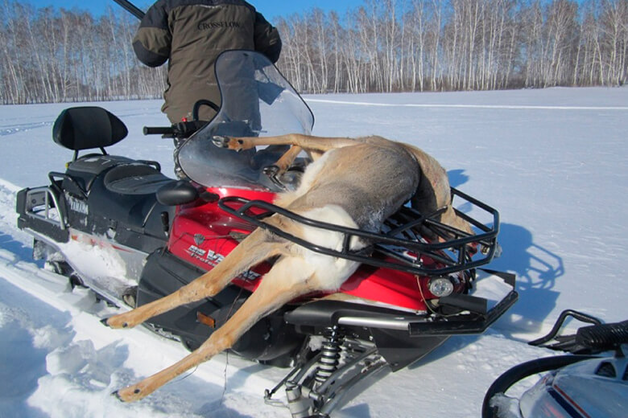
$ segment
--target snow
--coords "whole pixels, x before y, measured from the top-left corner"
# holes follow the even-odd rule
[[[484,392],[497,376],[515,364],[552,353],[525,343],[547,332],[561,311],[570,307],[598,316],[608,322],[628,319],[623,255],[628,247],[628,141],[628,88],[556,88],[552,89],[487,92],[306,96],[316,118],[315,134],[333,136],[379,135],[415,144],[435,156],[448,169],[452,185],[500,210],[502,255],[489,267],[517,274],[520,301],[483,336],[454,337],[418,363],[396,373],[381,373],[371,380],[334,415],[340,417],[387,417],[437,416],[460,417],[479,416]],[[262,366],[231,355],[221,354],[142,401],[128,405],[118,402],[110,393],[170,365],[188,353],[181,346],[141,328],[116,332],[101,325],[98,320],[115,312],[84,290],[71,290],[64,280],[31,259],[32,238],[16,228],[15,193],[23,187],[45,185],[48,171],[61,171],[72,154],[51,141],[51,126],[64,104],[0,107],[0,358],[0,417],[289,417],[288,409],[265,404],[262,395],[283,377],[285,370]],[[129,126],[130,137],[110,149],[110,153],[160,161],[166,173],[172,173],[172,142],[160,138],[141,136],[142,126],[167,126],[167,119],[159,112],[160,100],[97,103],[116,114]]]

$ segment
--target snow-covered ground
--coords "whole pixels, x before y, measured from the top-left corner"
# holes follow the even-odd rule
[[[397,373],[381,375],[335,414],[340,417],[479,417],[483,394],[493,380],[511,365],[551,353],[524,344],[547,331],[562,309],[574,308],[596,315],[609,322],[628,319],[625,259],[628,243],[628,88],[555,89],[488,92],[306,96],[316,118],[315,135],[351,136],[377,134],[418,145],[436,157],[448,170],[453,185],[499,209],[502,219],[500,240],[504,253],[490,267],[517,273],[520,300],[507,315],[483,336],[454,337],[425,359]],[[124,405],[109,395],[112,391],[168,366],[187,354],[183,347],[140,329],[116,331],[103,327],[97,320],[114,312],[83,290],[70,291],[63,280],[31,260],[31,238],[16,228],[15,193],[22,187],[46,184],[48,171],[61,171],[72,154],[51,141],[51,126],[64,105],[0,106],[0,417],[232,417],[288,417],[287,409],[264,404],[262,392],[282,378],[284,370],[260,366],[231,355],[220,355],[140,402]],[[117,114],[129,127],[131,137],[111,148],[111,153],[160,161],[168,174],[172,172],[171,141],[141,135],[142,126],[167,125],[167,119],[159,113],[160,101],[135,101],[98,104]]]

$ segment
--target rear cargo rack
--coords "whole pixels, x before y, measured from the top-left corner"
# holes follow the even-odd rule
[[[426,216],[406,205],[386,221],[383,230],[379,233],[340,226],[310,219],[267,202],[236,197],[225,197],[218,202],[220,208],[233,215],[315,252],[335,257],[347,259],[376,267],[382,267],[419,275],[442,276],[485,265],[491,261],[497,250],[497,236],[499,232],[499,214],[495,209],[453,188],[451,197],[456,196],[474,207],[490,215],[492,221],[490,225],[486,225],[457,210],[457,214],[479,230],[478,234],[472,235],[435,220],[445,209]],[[305,225],[344,234],[343,248],[339,250],[324,247],[304,240],[266,223],[264,219],[274,214],[278,214]],[[361,238],[372,244],[368,247],[355,252],[349,248],[353,237]],[[479,246],[483,251],[472,257]],[[430,235],[429,242],[424,235]]]

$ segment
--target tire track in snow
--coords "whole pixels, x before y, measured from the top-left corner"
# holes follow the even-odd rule
[[[4,125],[0,131],[0,137],[14,134],[24,132],[43,127],[51,126],[54,124],[51,122],[35,122],[31,123],[12,125]]]

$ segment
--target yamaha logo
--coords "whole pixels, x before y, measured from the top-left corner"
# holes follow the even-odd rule
[[[194,237],[194,241],[197,246],[201,246],[205,240],[205,237],[201,234],[195,234]]]
[[[66,194],[65,196],[70,210],[80,213],[84,215],[88,215],[89,212],[87,203],[84,201],[76,198],[67,193]]]

